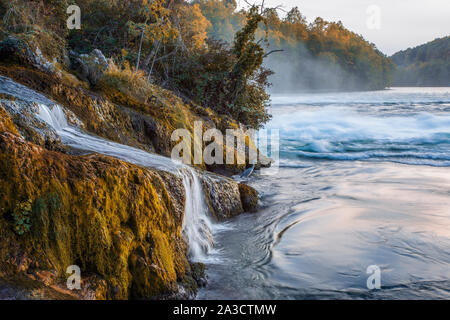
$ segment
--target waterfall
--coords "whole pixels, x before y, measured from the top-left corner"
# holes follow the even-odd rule
[[[40,104],[39,107],[39,111],[38,116],[58,132],[67,127],[68,127],[68,124],[64,113],[62,109],[59,105],[55,105],[52,110],[50,112],[49,108],[42,104]]]
[[[6,93],[28,102],[36,102],[39,106],[37,117],[54,129],[66,145],[79,149],[99,153],[110,156],[132,163],[146,167],[154,168],[176,174],[182,178],[186,195],[185,210],[183,225],[183,233],[188,242],[190,259],[194,261],[202,261],[211,250],[214,243],[212,233],[213,224],[208,216],[208,211],[201,183],[197,173],[193,168],[176,162],[169,158],[154,154],[135,148],[103,139],[86,133],[78,128],[69,125],[63,109],[60,105],[54,103],[42,95],[7,78],[0,76],[0,93]]]
[[[212,223],[207,214],[208,210],[204,198],[203,189],[198,176],[192,168],[186,168],[179,169],[183,178],[183,182],[186,193],[185,214],[185,218],[183,222],[183,231],[189,240],[189,247],[190,255],[196,259],[203,260],[206,258],[206,254],[212,250],[214,242],[211,232],[212,228]]]

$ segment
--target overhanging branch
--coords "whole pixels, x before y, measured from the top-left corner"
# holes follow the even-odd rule
[[[265,54],[263,57],[264,58],[268,56],[273,53],[278,52],[282,52],[285,50],[281,49],[276,49],[278,50],[272,50]]]

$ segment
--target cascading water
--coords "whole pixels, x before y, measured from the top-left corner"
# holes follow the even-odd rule
[[[52,110],[48,110],[50,109],[42,103],[40,106],[39,104],[39,111],[38,116],[58,132],[58,131],[62,131],[64,128],[68,127],[68,124],[64,113],[61,107],[57,105],[54,106]]]
[[[189,246],[189,254],[192,261],[203,261],[214,246],[212,233],[213,225],[208,215],[208,211],[203,194],[203,189],[196,171],[190,167],[176,162],[169,158],[149,153],[139,149],[106,140],[86,133],[75,127],[69,125],[62,107],[48,99],[44,96],[7,78],[0,76],[0,92],[11,95],[28,102],[36,102],[39,106],[37,117],[54,129],[64,143],[72,147],[83,150],[95,152],[114,157],[132,163],[173,173],[182,177],[186,194],[185,213],[183,223],[183,233],[187,239]]]
[[[198,175],[190,168],[183,168],[179,171],[183,178],[183,182],[186,193],[185,214],[185,218],[183,222],[183,230],[186,236],[189,240],[190,255],[198,260],[203,260],[206,258],[206,254],[212,250],[214,243],[213,237],[211,231],[213,228],[212,223],[207,214],[208,210],[206,206],[201,184]]]

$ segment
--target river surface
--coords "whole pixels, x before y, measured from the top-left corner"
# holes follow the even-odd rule
[[[394,88],[386,91],[345,93],[282,95],[272,95],[272,120],[267,127],[280,130],[280,167],[277,174],[269,176],[254,174],[248,182],[261,193],[261,210],[254,214],[245,214],[227,223],[225,228],[215,234],[216,253],[206,263],[209,283],[197,296],[201,299],[450,299],[450,88]],[[380,271],[381,289],[368,290],[367,283],[369,266],[376,266]]]

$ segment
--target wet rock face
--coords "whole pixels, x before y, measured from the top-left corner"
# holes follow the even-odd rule
[[[49,75],[33,70],[0,67],[0,72],[26,86],[46,95],[62,105],[69,124],[79,127],[100,136],[113,141],[149,151],[155,151],[159,153],[166,154],[166,152],[158,152],[167,150],[170,156],[170,148],[164,146],[170,142],[170,134],[162,127],[158,121],[151,117],[125,107],[118,106],[99,96],[82,88],[75,88],[67,86]],[[13,101],[22,101],[21,92],[17,91],[17,97]],[[48,100],[45,104],[49,104]]]
[[[235,129],[240,126],[231,119],[216,114],[201,107],[196,107],[185,104],[174,94],[161,88],[155,88],[156,99],[151,99],[146,103],[141,103],[129,96],[119,95],[115,92],[93,92],[81,87],[74,87],[51,75],[31,69],[19,68],[15,66],[0,66],[0,73],[32,89],[44,94],[51,99],[73,113],[82,122],[74,124],[83,128],[87,131],[113,141],[170,157],[172,150],[176,143],[171,140],[171,135],[174,130],[182,128],[187,129],[193,138],[193,122],[198,121],[203,121],[205,130],[216,128],[225,133],[227,129]],[[245,170],[246,164],[210,165],[202,164],[197,167],[228,176],[239,173]],[[105,59],[94,53],[86,57],[86,69],[91,62],[98,67],[101,74],[106,68]],[[78,70],[82,69],[81,65],[76,65],[79,54],[72,58],[74,68]],[[228,149],[236,147],[224,145],[224,160]],[[246,141],[245,149],[247,153],[251,145]],[[263,165],[258,162],[256,168],[269,165]],[[205,141],[201,149],[206,147]],[[269,163],[270,159],[262,162]],[[266,158],[260,155],[261,160]],[[86,76],[91,72],[87,71]]]
[[[50,62],[44,57],[42,53],[38,47],[34,50],[31,48],[23,41],[9,35],[4,41],[0,42],[0,60],[5,61],[9,61],[15,63],[32,66],[42,71],[53,74],[57,74],[57,69],[54,62]]]
[[[201,178],[203,183],[206,201],[212,214],[219,222],[235,216],[243,212],[244,211],[242,205],[238,185],[234,180],[221,176],[212,173],[204,172]]]
[[[0,107],[0,132],[7,132],[12,133],[16,135],[19,135],[17,129],[11,119],[9,114],[7,113],[3,107]]]
[[[81,269],[83,290],[70,293],[80,298],[135,299],[160,297],[173,295],[180,291],[179,283],[184,279],[193,285],[186,290],[186,296],[191,296],[198,286],[186,257],[186,244],[181,235],[185,198],[181,178],[167,173],[146,169],[111,158],[97,155],[75,156],[51,151],[26,141],[14,133],[9,116],[1,109],[0,128],[5,131],[0,132],[0,278],[9,281],[3,292],[18,292],[11,289],[11,281],[20,275],[38,282],[46,288],[50,286],[64,286],[64,282],[67,266],[78,265]],[[14,225],[18,222],[17,215],[30,227],[22,233],[18,233]],[[22,204],[30,202],[30,207]]]
[[[259,193],[253,188],[244,183],[239,183],[229,178],[212,173],[206,172],[202,172],[201,176],[205,194],[206,202],[212,215],[219,221],[223,221],[245,212],[256,212],[258,208]]]
[[[244,183],[240,183],[239,186],[239,191],[242,204],[243,208],[246,212],[256,212],[258,207],[258,198],[259,200],[258,192],[253,188]]]
[[[6,111],[10,116],[13,123],[22,136],[27,140],[50,150],[65,152],[67,149],[63,144],[56,132],[43,121],[38,118],[36,114],[39,110],[39,106],[37,103],[33,103],[20,100],[10,100],[0,99],[0,108]]]
[[[202,263],[192,263],[191,266],[191,272],[193,279],[198,283],[196,284],[200,287],[204,287],[207,283],[207,281],[205,273],[205,265]]]
[[[79,55],[72,51],[70,52],[71,66],[73,70],[75,70],[82,80],[87,81],[93,86],[97,85],[104,73],[108,69],[109,65],[107,60],[101,51],[95,48],[90,54],[83,54]]]

